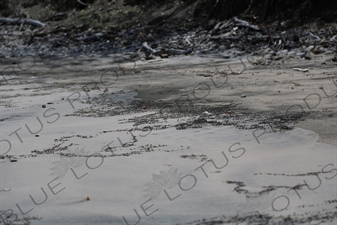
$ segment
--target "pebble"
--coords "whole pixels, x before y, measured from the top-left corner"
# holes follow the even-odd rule
[[[13,157],[11,157],[10,160],[10,162],[17,162],[17,158]]]
[[[313,47],[315,46],[311,45],[309,46],[304,50],[308,51],[312,51],[311,50],[315,48]]]
[[[293,51],[289,51],[288,54],[289,55],[295,55],[296,53],[296,51],[292,50]]]

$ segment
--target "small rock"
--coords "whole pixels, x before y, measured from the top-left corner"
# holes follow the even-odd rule
[[[39,135],[35,135],[35,137],[39,137]]]
[[[42,108],[46,108],[46,105],[44,104],[43,103]]]
[[[152,60],[157,58],[151,54],[152,55],[147,56],[146,59],[147,60]]]
[[[230,55],[226,54],[220,54],[221,57],[227,59],[231,57]]]
[[[309,70],[308,69],[294,68],[293,69],[293,70],[303,72],[308,72]]]
[[[168,54],[161,54],[160,57],[163,58],[168,58]]]
[[[291,56],[296,54],[296,52],[294,51],[289,51],[288,54],[289,55]]]
[[[132,53],[130,56],[131,59],[137,58],[138,56],[138,54],[136,53]]]
[[[242,97],[240,98],[246,98],[246,95],[244,94],[240,96]]]
[[[312,49],[311,52],[317,55],[318,54],[322,53],[322,51],[320,49],[316,48],[314,49]]]
[[[10,160],[10,162],[17,162],[17,158],[13,157],[11,157]]]
[[[315,46],[311,45],[307,47],[306,50],[307,51],[311,51],[311,50],[315,48],[313,47]]]
[[[210,77],[214,76],[213,75],[209,74],[197,74],[196,76]]]

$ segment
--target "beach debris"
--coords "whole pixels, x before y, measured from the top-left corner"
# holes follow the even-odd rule
[[[142,108],[142,109],[146,110],[144,109],[148,109],[149,108],[145,105],[143,105]]]
[[[234,16],[233,20],[235,24],[235,25],[248,28],[258,31],[260,31],[260,29],[257,25],[253,25],[246,21],[239,19],[235,17]]]
[[[196,74],[196,76],[210,77],[212,77],[214,76],[210,74],[206,74],[200,73],[202,74]]]
[[[33,154],[29,154],[27,157],[29,158],[32,157],[36,157],[38,155],[35,153],[31,153]],[[25,158],[26,158],[26,157],[25,156]]]
[[[30,19],[26,18],[8,18],[0,17],[0,21],[1,23],[5,23],[15,25],[19,25],[24,24],[31,25],[37,27],[44,27],[47,25],[37,20]]]
[[[152,49],[148,44],[147,42],[144,42],[142,46],[138,51],[138,52],[142,52],[141,51],[145,53],[146,57],[146,59],[150,59],[151,58],[152,60],[152,57],[153,59],[152,54],[156,52],[156,50]]]
[[[308,69],[294,68],[293,69],[293,70],[303,72],[308,72],[309,70]]]
[[[39,135],[35,135],[35,137],[39,137]]]
[[[3,188],[2,191],[11,191],[11,188]]]
[[[15,157],[11,157],[10,160],[10,162],[17,162],[17,158]]]
[[[207,116],[205,117],[209,116],[212,116],[214,114],[207,111],[205,111],[200,115],[203,116]]]
[[[258,65],[268,65],[274,61],[279,60],[283,61],[289,58],[296,57],[311,59],[310,54],[319,54],[325,52],[334,52],[337,38],[336,27],[329,27],[323,32],[316,28],[308,29],[307,25],[285,30],[277,28],[272,24],[264,26],[254,24],[254,22],[235,17],[221,21],[210,21],[206,27],[202,26],[195,29],[189,29],[168,23],[161,26],[143,26],[137,23],[125,29],[121,27],[108,31],[99,28],[95,29],[88,29],[87,25],[69,26],[65,25],[57,26],[52,26],[48,30],[42,29],[32,33],[27,37],[25,32],[17,32],[16,27],[8,24],[33,22],[28,19],[10,19],[2,18],[3,24],[3,31],[0,30],[0,36],[6,36],[1,50],[0,57],[20,56],[23,51],[33,55],[37,52],[43,56],[50,55],[58,55],[67,56],[81,54],[101,54],[106,55],[114,49],[125,49],[129,52],[121,60],[129,58],[145,60],[154,59],[158,57],[165,58],[175,55],[191,54],[196,55],[214,54],[223,58],[236,58],[248,54],[251,59],[259,58],[249,62]],[[44,21],[66,18],[66,14],[62,12],[51,16]],[[51,48],[37,47],[43,39]],[[19,44],[21,40],[30,47]],[[276,26],[284,27],[282,23]]]
[[[161,58],[168,58],[168,54],[163,53],[163,54],[160,55]]]
[[[78,41],[88,42],[99,41],[103,35],[103,33],[99,32],[91,35],[87,35],[83,37],[78,38],[74,39]]]
[[[323,52],[322,50],[318,48],[315,48],[310,51],[315,54],[316,55],[317,55]]]
[[[90,201],[90,197],[86,196],[88,197],[84,198],[84,201]]]
[[[319,36],[312,34],[314,33],[309,32],[310,37],[318,41],[322,40],[321,39]]]

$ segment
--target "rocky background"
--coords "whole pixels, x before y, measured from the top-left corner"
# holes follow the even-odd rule
[[[337,2],[333,1],[303,0],[234,0],[189,0],[185,1],[167,0],[69,0],[1,0],[0,5],[0,45],[0,58],[17,57],[29,54],[43,58],[62,56],[75,56],[81,54],[98,54],[105,56],[114,53],[127,53],[132,58],[138,57],[148,59],[184,54],[214,54],[226,58],[237,57],[244,54],[260,54],[262,50],[270,55],[266,57],[280,59],[287,55],[310,58],[310,54],[318,54],[326,52],[332,54],[336,52],[336,40]]]

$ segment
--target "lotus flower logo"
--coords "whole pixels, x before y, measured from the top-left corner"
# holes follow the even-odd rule
[[[84,147],[80,149],[78,148],[74,150],[68,150],[68,153],[64,156],[60,154],[60,160],[52,163],[52,164],[55,165],[51,170],[55,171],[51,173],[52,176],[55,175],[59,178],[62,178],[67,173],[69,169],[82,166],[85,162],[85,158],[86,152],[84,151]]]
[[[170,170],[166,172],[161,171],[160,174],[153,174],[153,182],[150,182],[146,184],[147,188],[143,191],[148,193],[143,196],[144,197],[149,197],[153,199],[157,198],[162,191],[166,189],[171,189],[178,185],[179,180],[180,182],[181,176],[181,172],[179,175],[176,168],[173,172],[170,168]]]
[[[267,209],[270,207],[271,207],[272,201],[273,203],[275,193],[272,195],[266,193],[264,194],[259,194],[261,195],[253,198],[246,195],[246,203],[241,205],[242,208],[250,209],[250,211],[259,211]]]

